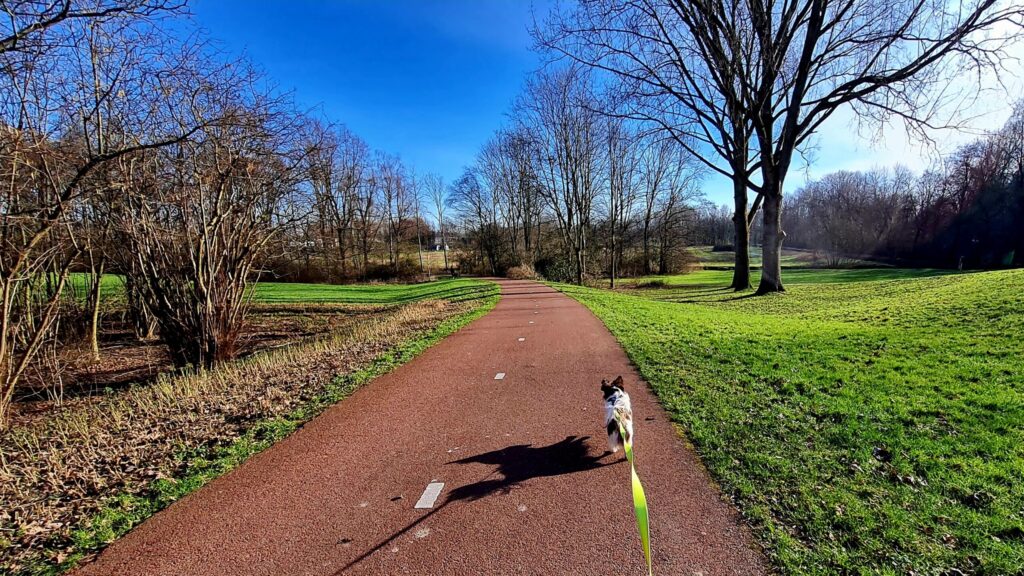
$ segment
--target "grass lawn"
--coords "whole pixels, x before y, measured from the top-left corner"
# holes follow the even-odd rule
[[[262,282],[256,285],[255,302],[260,303],[337,303],[360,304],[395,304],[430,299],[445,299],[457,301],[479,297],[494,287],[492,283],[471,279],[446,279],[415,284],[360,284],[344,285]]]
[[[559,286],[585,304],[607,324],[701,454],[707,467],[752,523],[778,567],[791,574],[1024,574],[1024,270],[961,274],[888,270],[787,271],[788,293],[761,297],[740,297],[724,288],[729,275],[706,272],[666,279],[667,287],[617,291]]]
[[[273,282],[261,282],[256,285],[254,299],[257,304],[301,304],[310,303],[367,304],[400,304],[431,299],[443,299],[459,301],[487,296],[494,285],[488,282],[472,279],[444,279],[431,282],[411,284],[350,284],[344,285]],[[119,299],[123,297],[124,288],[122,278],[117,275],[103,275],[101,289],[104,299]],[[70,276],[69,285],[75,295],[85,297],[87,276],[81,273]]]
[[[688,249],[704,266],[712,268],[732,268],[735,258],[735,251],[714,251],[712,246],[695,246]],[[785,268],[796,268],[826,265],[827,261],[824,257],[811,251],[783,248],[781,256],[781,266]],[[762,262],[762,252],[759,246],[750,246],[750,262],[752,266],[760,266]],[[842,259],[844,265],[853,266],[881,266],[877,262],[848,258]]]
[[[806,268],[808,269],[786,269],[783,274],[783,280],[786,287],[797,284],[816,284],[857,283],[865,281],[908,279],[954,274],[955,271],[935,269],[876,268],[836,269]],[[696,295],[691,289],[700,288],[727,290],[733,275],[733,270],[699,270],[686,274],[667,276],[655,276],[617,280],[623,288],[642,287],[646,284],[652,284],[657,288],[679,288],[683,289],[664,292],[651,292],[649,296],[660,299],[671,299],[677,297],[692,297]],[[751,270],[751,282],[756,287],[760,277],[760,271]],[[736,295],[730,291],[728,295],[731,297]]]

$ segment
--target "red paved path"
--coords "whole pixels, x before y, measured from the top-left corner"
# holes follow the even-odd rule
[[[392,373],[375,380],[280,443],[136,528],[77,573],[141,575],[237,574],[268,575],[395,574],[573,574],[645,574],[633,517],[627,465],[620,455],[601,457],[606,448],[599,386],[601,378],[623,374],[633,401],[638,465],[650,503],[656,574],[760,574],[766,572],[764,561],[734,509],[722,500],[692,451],[686,448],[610,333],[588,310],[568,297],[537,283],[502,281],[503,297],[496,309]],[[432,479],[446,483],[434,510],[417,510],[412,507]]]

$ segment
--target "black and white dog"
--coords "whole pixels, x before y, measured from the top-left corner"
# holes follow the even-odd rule
[[[621,374],[610,383],[606,380],[602,380],[601,389],[604,397],[605,415],[605,423],[608,435],[609,449],[614,453],[624,446],[624,440],[632,444],[633,431],[631,406],[629,395],[623,390],[623,380]],[[625,435],[625,439],[621,438],[619,423]]]

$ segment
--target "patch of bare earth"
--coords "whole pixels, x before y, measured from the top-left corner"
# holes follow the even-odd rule
[[[95,401],[96,397],[134,385],[146,384],[174,369],[166,348],[158,339],[142,340],[136,339],[127,324],[113,312],[104,323],[100,344],[100,360],[93,360],[84,343],[66,346],[60,353],[60,363],[44,362],[30,370],[16,394],[11,417],[13,424],[26,425],[38,420],[50,418],[57,407],[66,408]],[[358,305],[310,304],[306,305],[257,305],[250,313],[240,339],[239,356],[243,358],[255,353],[289,345],[340,331],[353,324],[386,310],[386,306]],[[60,371],[53,370],[55,364],[61,366]]]
[[[470,310],[475,304],[431,301],[384,309],[362,308],[331,320],[302,318],[303,312],[286,308],[262,310],[253,324],[265,325],[247,357],[202,374],[159,374],[143,385],[133,385],[113,393],[79,399],[56,409],[27,416],[0,437],[0,572],[15,571],[28,559],[44,553],[58,559],[71,550],[71,529],[100,510],[103,499],[113,494],[141,492],[152,479],[177,476],[184,465],[178,456],[187,451],[227,444],[241,436],[253,422],[288,413],[322,395],[333,378],[367,367],[373,359],[408,340],[427,333],[447,319]],[[281,346],[303,332],[306,328],[305,341]]]

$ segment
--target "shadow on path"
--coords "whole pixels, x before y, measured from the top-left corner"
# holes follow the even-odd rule
[[[563,440],[547,446],[537,447],[527,444],[514,445],[454,461],[446,464],[489,464],[495,467],[479,481],[456,488],[448,492],[444,502],[354,559],[337,571],[334,576],[340,575],[395,540],[450,504],[462,501],[475,501],[494,494],[507,494],[517,485],[531,479],[558,476],[591,470],[617,463],[601,461],[612,453],[607,451],[598,456],[590,455],[587,443],[589,436],[568,436]]]

